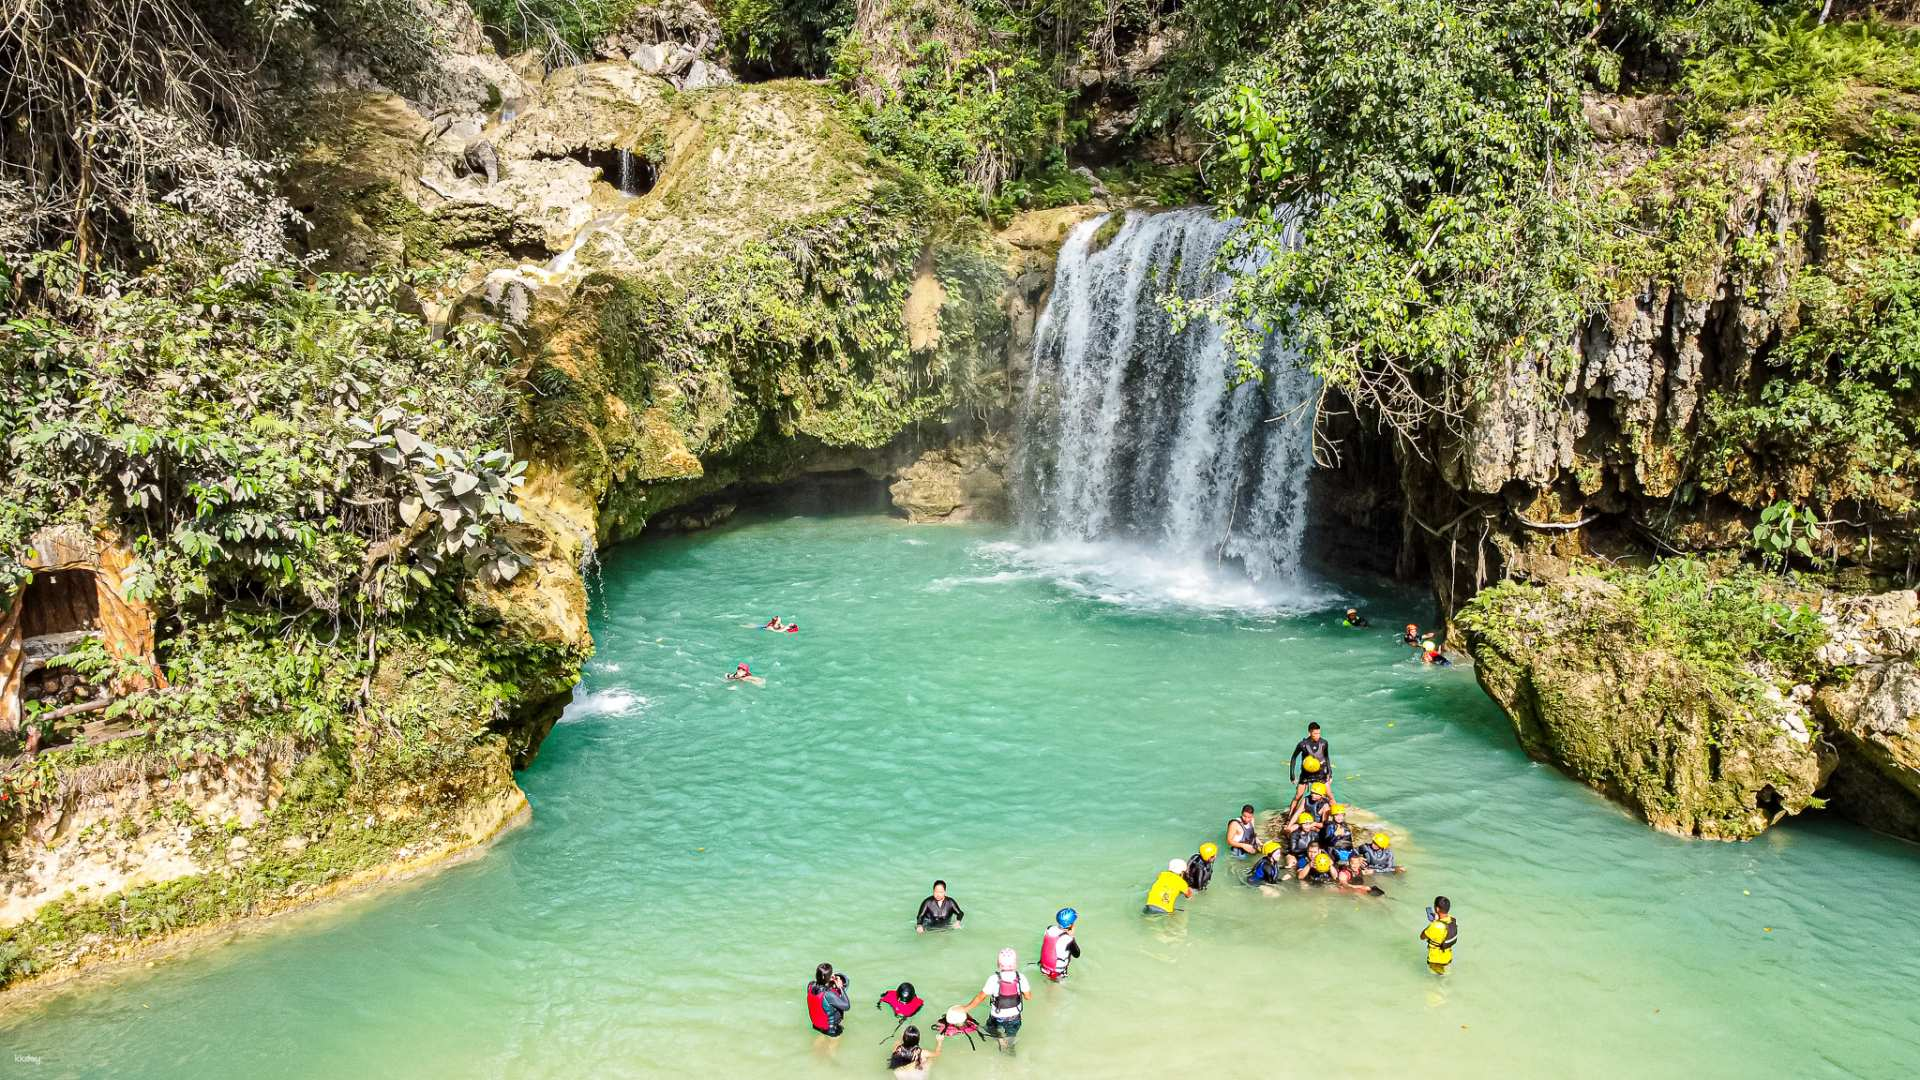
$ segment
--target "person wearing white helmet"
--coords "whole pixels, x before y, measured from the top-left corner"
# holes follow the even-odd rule
[[[1168,869],[1158,874],[1147,895],[1144,911],[1150,914],[1172,914],[1176,909],[1179,896],[1192,897],[1193,891],[1185,876],[1186,861],[1178,858],[1169,861]]]
[[[1024,1003],[1032,997],[1027,978],[1020,972],[1015,949],[1003,948],[998,954],[996,971],[988,979],[980,992],[966,1005],[957,1007],[965,1012],[991,999],[988,1022],[983,1029],[984,1033],[997,1039],[1001,1051],[1011,1053],[1021,1024]]]

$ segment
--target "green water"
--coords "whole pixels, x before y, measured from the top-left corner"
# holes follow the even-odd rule
[[[573,708],[523,777],[536,818],[481,859],[404,889],[306,916],[280,929],[0,1016],[0,1076],[197,1077],[883,1076],[878,991],[906,977],[938,1008],[972,997],[1005,944],[1029,961],[1055,907],[1078,906],[1087,955],[1066,985],[1038,985],[1016,1059],[952,1043],[934,1072],[954,1076],[1911,1076],[1919,1072],[1920,863],[1914,850],[1836,823],[1790,824],[1742,846],[1657,836],[1560,774],[1527,761],[1469,673],[1413,665],[1388,628],[1425,612],[1417,597],[1329,585],[1316,597],[1266,595],[1134,552],[1022,552],[991,532],[907,527],[879,517],[781,520],[622,549],[608,559],[594,619],[600,650]],[[1155,870],[1219,833],[1240,804],[1280,799],[1286,755],[1310,718],[1326,724],[1344,797],[1391,822],[1409,873],[1387,883],[1386,901],[1317,892],[1266,896],[1235,883],[1232,863],[1174,919],[1143,919],[1139,901]],[[807,1028],[800,987],[822,959],[853,974],[855,1003],[846,1037],[829,1044]],[[1464,931],[1454,973],[1434,979],[1413,939],[1433,893],[1450,894]],[[970,913],[961,931],[916,937],[910,915],[937,875]],[[1349,596],[1367,602],[1381,630],[1344,630],[1331,612]],[[743,657],[768,679],[764,688],[723,684],[718,675]],[[798,636],[745,629],[776,612],[800,619]]]

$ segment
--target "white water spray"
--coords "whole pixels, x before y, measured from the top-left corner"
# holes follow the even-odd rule
[[[1191,300],[1222,293],[1230,279],[1214,262],[1237,222],[1193,209],[1153,214],[1130,213],[1105,249],[1091,250],[1103,217],[1077,227],[1061,250],[1052,297],[1036,327],[1033,366],[1024,403],[1016,495],[1023,526],[1052,543],[1124,539],[1190,562],[1237,560],[1255,581],[1287,581],[1296,577],[1305,525],[1316,381],[1283,341],[1269,339],[1256,361],[1263,379],[1242,382],[1218,324],[1199,315],[1177,331],[1164,303],[1167,292]]]

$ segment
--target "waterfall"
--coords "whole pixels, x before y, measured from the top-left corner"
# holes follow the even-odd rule
[[[634,155],[628,150],[624,148],[618,148],[619,178],[618,188],[624,194],[631,196],[637,194],[634,178]]]
[[[1317,379],[1296,364],[1294,349],[1271,337],[1256,360],[1263,380],[1236,382],[1237,365],[1217,323],[1199,314],[1177,329],[1164,301],[1167,293],[1191,300],[1221,293],[1229,279],[1213,264],[1236,224],[1199,208],[1152,214],[1130,212],[1104,249],[1093,250],[1105,217],[1076,227],[1061,250],[1052,297],[1036,325],[1032,367],[1024,402],[1016,484],[1020,521],[1030,535],[1054,541],[1131,540],[1174,558],[1211,564],[1235,559],[1255,582],[1295,577],[1304,530]]]

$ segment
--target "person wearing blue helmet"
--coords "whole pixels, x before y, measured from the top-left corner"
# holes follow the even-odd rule
[[[1057,911],[1055,923],[1045,931],[1041,947],[1039,966],[1043,974],[1051,981],[1058,982],[1066,977],[1072,959],[1079,957],[1082,951],[1075,938],[1074,928],[1078,918],[1077,911],[1069,906]]]

